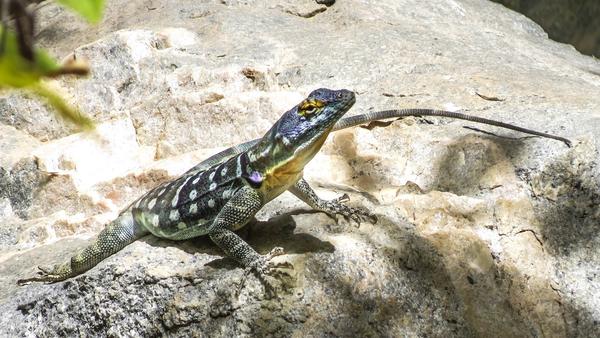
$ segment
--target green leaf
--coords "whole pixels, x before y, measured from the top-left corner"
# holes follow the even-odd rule
[[[71,60],[67,63],[60,65],[50,56],[44,51],[40,49],[34,49],[34,54],[33,61],[24,58],[19,51],[17,39],[14,33],[10,31],[6,31],[5,44],[0,56],[0,88],[5,87],[22,88],[36,84],[42,77],[53,77],[70,74],[79,75],[86,75],[90,72],[86,62],[77,60]],[[0,26],[0,37],[2,34],[2,29]]]
[[[70,8],[82,16],[90,22],[95,23],[99,22],[102,16],[103,9],[104,5],[104,0],[56,0],[65,6]]]
[[[40,82],[35,85],[30,87],[34,93],[46,99],[50,105],[56,109],[60,116],[72,122],[78,126],[86,130],[90,130],[95,127],[94,122],[87,116],[81,113],[77,108],[70,105],[53,89],[47,86],[44,83]]]
[[[88,73],[89,69],[86,63],[76,60],[72,60],[64,65],[60,65],[51,57],[47,53],[40,49],[34,49],[33,61],[27,59],[22,56],[19,49],[17,39],[14,33],[10,31],[5,31],[5,43],[0,56],[0,89],[8,87],[17,88],[30,89],[36,94],[47,99],[49,104],[56,109],[59,115],[72,122],[84,129],[90,129],[94,127],[92,120],[67,103],[57,92],[49,88],[41,82],[43,77],[52,77],[69,74],[83,75]],[[0,37],[2,34],[2,29],[0,26]]]
[[[0,86],[7,86],[19,88],[34,84],[43,76],[53,75],[61,71],[61,66],[55,60],[42,50],[35,49],[34,54],[34,61],[27,60],[20,54],[17,39],[14,33],[10,31],[6,31],[6,38],[4,47],[0,59]],[[0,36],[2,33],[2,28],[0,28]]]

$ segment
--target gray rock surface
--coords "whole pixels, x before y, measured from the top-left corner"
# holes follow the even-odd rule
[[[310,1],[139,1],[109,0],[103,24],[91,28],[68,12],[49,4],[40,10],[39,43],[61,56],[74,55],[89,59],[94,71],[90,79],[64,79],[54,83],[101,124],[94,134],[81,134],[56,119],[45,105],[16,92],[0,97],[0,264],[0,336],[276,336],[593,337],[600,329],[600,170],[599,166],[600,96],[600,62],[577,53],[572,47],[552,42],[535,23],[499,5],[487,1],[341,0],[329,7]],[[36,265],[50,265],[63,260],[101,230],[127,203],[159,183],[172,178],[223,147],[261,136],[280,115],[317,87],[346,88],[358,92],[357,103],[349,114],[399,107],[460,108],[470,113],[570,137],[575,146],[538,138],[514,139],[489,135],[462,128],[465,122],[410,117],[383,127],[336,132],[304,173],[324,198],[349,193],[352,205],[372,209],[379,217],[377,224],[363,223],[360,227],[313,212],[287,192],[266,206],[242,234],[260,253],[282,245],[288,254],[277,258],[295,266],[268,280],[269,287],[250,276],[240,289],[243,271],[205,238],[175,243],[146,236],[83,275],[58,284],[16,287],[16,280],[34,273]],[[519,137],[516,133],[481,127],[502,136]]]

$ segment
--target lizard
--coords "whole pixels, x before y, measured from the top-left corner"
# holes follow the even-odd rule
[[[345,205],[347,194],[332,200],[322,200],[302,177],[304,167],[317,153],[331,132],[348,128],[371,121],[406,116],[443,116],[489,124],[562,141],[570,146],[568,139],[495,121],[458,113],[439,110],[417,109],[389,110],[342,118],[355,102],[355,93],[346,89],[334,90],[322,88],[312,91],[305,99],[288,111],[260,138],[224,150],[210,157],[193,167],[176,179],[160,184],[133,202],[100,232],[96,239],[64,262],[49,269],[39,267],[38,275],[16,281],[21,285],[36,282],[52,283],[68,279],[83,273],[136,240],[149,234],[171,240],[183,240],[200,236],[208,236],[226,255],[236,261],[248,271],[253,271],[260,276],[270,273],[276,266],[271,259],[285,252],[278,246],[265,255],[260,254],[234,232],[247,224],[264,205],[285,191],[289,191],[313,208],[333,216],[341,215],[359,223],[370,218],[376,221],[376,216],[366,210]]]

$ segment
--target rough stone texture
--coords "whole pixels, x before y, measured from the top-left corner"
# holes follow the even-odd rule
[[[535,23],[494,3],[474,0],[452,1],[338,1],[329,8],[311,1],[138,1],[108,0],[105,22],[92,29],[62,9],[49,5],[40,10],[39,42],[61,57],[73,52],[90,60],[94,74],[87,80],[65,79],[54,83],[100,123],[95,135],[73,134],[72,127],[58,122],[43,104],[14,92],[0,98],[1,144],[0,167],[0,336],[278,336],[591,337],[600,331],[600,211],[599,133],[600,129],[600,63],[550,39]],[[258,215],[260,221],[241,230],[244,237],[261,253],[282,245],[288,254],[277,259],[294,263],[294,269],[269,279],[270,289],[251,276],[236,295],[243,271],[205,238],[175,243],[148,237],[131,245],[82,276],[56,284],[16,287],[15,280],[33,274],[36,265],[52,265],[70,256],[132,200],[160,182],[171,179],[220,148],[261,136],[280,115],[317,87],[347,88],[358,92],[357,104],[349,114],[398,107],[462,108],[467,112],[569,137],[575,142],[571,149],[557,142],[537,138],[507,139],[463,129],[463,122],[411,117],[385,126],[336,132],[304,173],[324,198],[350,193],[352,205],[369,208],[379,216],[378,224],[354,225],[313,212],[287,192],[264,208]],[[516,133],[481,127],[502,136],[519,137]]]

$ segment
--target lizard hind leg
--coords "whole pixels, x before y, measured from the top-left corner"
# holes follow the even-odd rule
[[[51,283],[61,281],[78,275],[90,269],[106,258],[119,251],[126,246],[150,232],[134,221],[130,212],[125,212],[113,221],[102,230],[94,242],[79,251],[64,263],[55,265],[53,269],[46,269],[39,267],[38,276],[19,280],[16,282],[20,285],[28,284],[31,282],[44,282]]]
[[[225,205],[214,220],[208,233],[212,241],[216,244],[231,258],[235,260],[245,267],[247,271],[254,271],[260,275],[264,275],[269,273],[274,269],[281,266],[271,262],[271,258],[284,254],[284,250],[278,247],[273,249],[268,255],[259,255],[252,247],[236,234],[232,230],[238,229],[253,219],[255,214],[263,205],[261,198],[255,190],[249,187],[244,187],[237,192]],[[284,266],[288,267],[291,265],[287,264]]]

